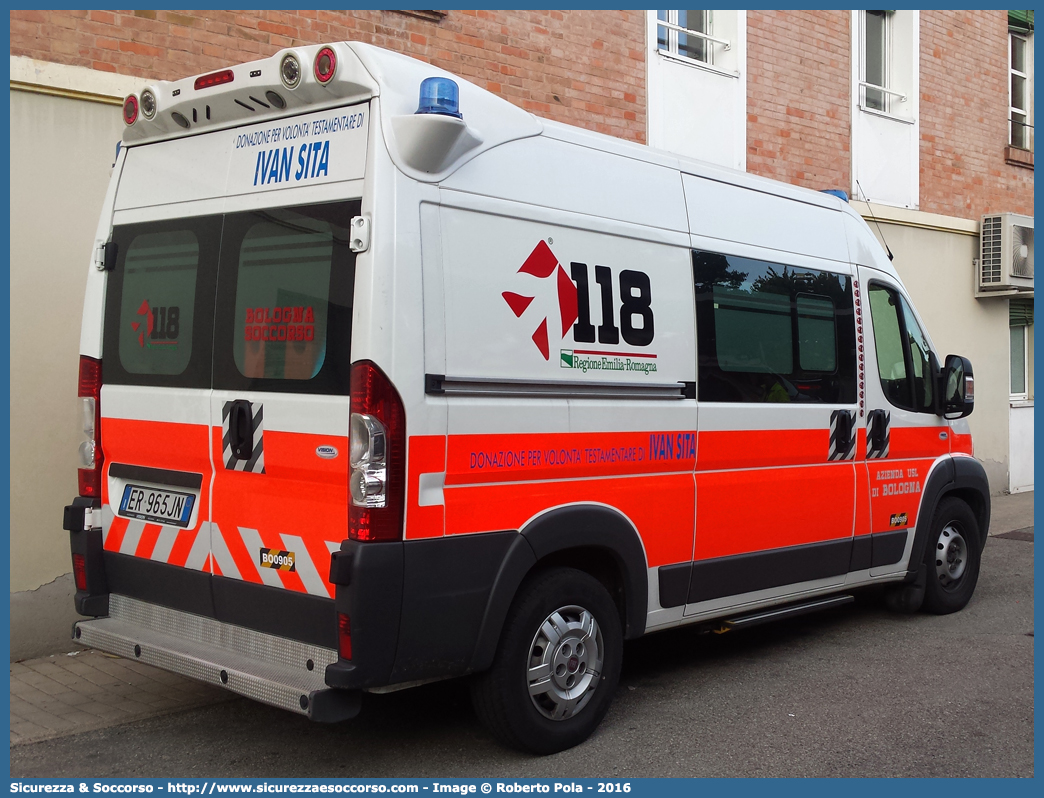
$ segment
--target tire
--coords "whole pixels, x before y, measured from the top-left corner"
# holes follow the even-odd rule
[[[980,568],[981,540],[977,519],[968,505],[958,498],[950,497],[941,502],[934,515],[926,544],[925,561],[927,572],[923,609],[934,614],[947,614],[961,610],[967,605],[975,589]]]
[[[622,658],[622,638],[620,613],[603,585],[588,574],[572,568],[558,567],[537,574],[522,585],[508,613],[491,669],[475,678],[472,684],[472,698],[476,713],[493,735],[506,746],[538,754],[552,754],[575,746],[587,739],[606,714],[618,683]]]

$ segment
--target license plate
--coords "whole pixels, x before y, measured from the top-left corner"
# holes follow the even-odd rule
[[[190,519],[195,498],[192,494],[169,491],[135,485],[126,485],[120,506],[119,514],[126,517],[176,526],[187,527]]]

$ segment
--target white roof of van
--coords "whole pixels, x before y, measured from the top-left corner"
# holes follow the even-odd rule
[[[658,150],[640,144],[537,117],[498,96],[458,76],[411,57],[361,42],[339,42],[286,48],[264,59],[231,66],[207,75],[221,75],[225,82],[197,88],[205,75],[147,84],[157,103],[152,119],[146,119],[140,111],[135,123],[125,128],[123,139],[127,147],[266,121],[379,98],[380,117],[386,141],[396,162],[392,118],[415,114],[421,81],[429,77],[448,77],[459,85],[461,114],[480,142],[452,164],[444,174],[412,176],[439,182],[481,153],[514,140],[540,136],[731,185],[835,211],[854,217],[870,239],[873,235],[860,216],[843,201],[831,195]],[[324,85],[315,76],[312,65],[321,48],[332,48],[337,62],[334,78]],[[281,63],[290,55],[300,63],[300,82],[289,90],[280,77]],[[870,264],[894,273],[888,261]]]

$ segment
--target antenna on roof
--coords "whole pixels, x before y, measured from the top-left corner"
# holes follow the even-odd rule
[[[863,196],[873,220],[877,226],[881,239],[884,244],[889,261],[892,262],[894,258],[888,246],[883,233],[870,205],[870,200],[862,189],[857,179],[856,181],[857,189]]]

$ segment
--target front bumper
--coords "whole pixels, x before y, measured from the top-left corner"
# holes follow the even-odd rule
[[[337,651],[264,633],[112,593],[108,598],[109,617],[77,622],[73,634],[81,644],[177,673],[322,722],[335,722],[356,717],[360,708],[360,691],[327,688],[324,677],[326,667],[337,661]]]

